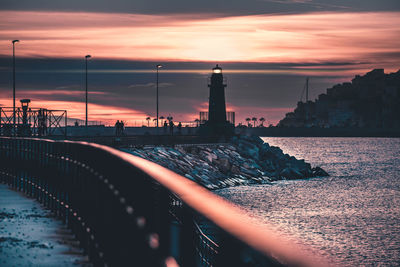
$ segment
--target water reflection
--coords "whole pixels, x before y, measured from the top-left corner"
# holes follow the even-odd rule
[[[303,158],[314,166],[320,166],[330,173],[331,177],[292,181],[279,181],[270,185],[244,186],[222,189],[218,193],[246,209],[251,215],[260,219],[267,223],[274,223],[282,232],[292,235],[307,244],[319,249],[326,255],[332,255],[339,259],[342,266],[372,265],[397,266],[400,260],[400,139],[386,138],[264,138],[269,144],[280,146],[284,152],[299,158]]]

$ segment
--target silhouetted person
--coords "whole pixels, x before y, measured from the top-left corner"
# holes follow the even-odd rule
[[[39,136],[43,136],[47,134],[47,126],[45,112],[43,109],[39,109],[37,117],[38,123],[38,134]]]
[[[75,121],[74,126],[76,127],[80,126],[79,125],[78,121]]]
[[[174,124],[172,120],[170,120],[169,124],[170,130],[170,134],[173,135],[173,132]]]
[[[182,126],[181,122],[180,121],[177,127],[178,131],[178,134],[181,134]]]
[[[120,127],[121,124],[118,119],[117,122],[115,124],[116,136],[119,136],[120,134],[120,129],[121,125]]]
[[[168,125],[167,121],[164,121],[163,130],[164,128],[164,134],[168,133],[167,132]]]
[[[120,123],[120,134],[123,135],[124,133],[124,123],[122,120]]]

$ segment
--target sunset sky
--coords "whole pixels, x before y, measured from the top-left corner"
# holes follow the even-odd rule
[[[12,39],[22,40],[16,45],[17,63],[17,99],[32,98],[32,106],[68,110],[69,117],[84,119],[84,56],[89,53],[93,57],[89,62],[89,119],[111,124],[118,119],[124,119],[130,125],[141,125],[146,116],[155,116],[155,64],[163,64],[160,74],[160,114],[165,116],[172,115],[176,121],[193,121],[201,110],[206,110],[208,98],[207,78],[216,63],[221,65],[228,84],[226,91],[228,109],[236,111],[238,123],[249,117],[265,117],[269,123],[275,123],[294,107],[299,100],[306,76],[310,77],[310,93],[312,100],[336,83],[348,81],[356,74],[362,74],[374,68],[385,68],[386,72],[397,71],[400,67],[400,0],[367,1],[363,0],[330,1],[326,0],[213,0],[191,1],[187,0],[157,1],[134,0],[100,1],[0,0],[0,106],[12,106]]]

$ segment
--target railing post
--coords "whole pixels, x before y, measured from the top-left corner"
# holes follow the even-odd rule
[[[181,260],[179,263],[183,266],[198,266],[198,263],[196,261],[196,249],[194,244],[195,236],[195,228],[193,222],[193,217],[191,213],[190,209],[183,204],[182,215],[182,224],[180,238],[180,242]]]
[[[156,227],[159,237],[159,247],[157,248],[157,252],[158,258],[163,259],[167,258],[171,253],[171,217],[169,213],[170,205],[170,196],[169,198],[170,193],[159,185],[157,185],[157,189],[155,189],[154,193],[155,201],[154,205],[155,209],[155,214],[154,212],[155,217],[154,219],[157,224]]]

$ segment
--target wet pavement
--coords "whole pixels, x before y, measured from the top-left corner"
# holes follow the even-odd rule
[[[74,238],[70,230],[58,219],[54,217],[50,211],[45,209],[35,200],[26,196],[20,192],[12,190],[6,185],[0,183],[0,266],[91,266],[87,257],[83,255],[83,251],[79,247],[79,243]]]

